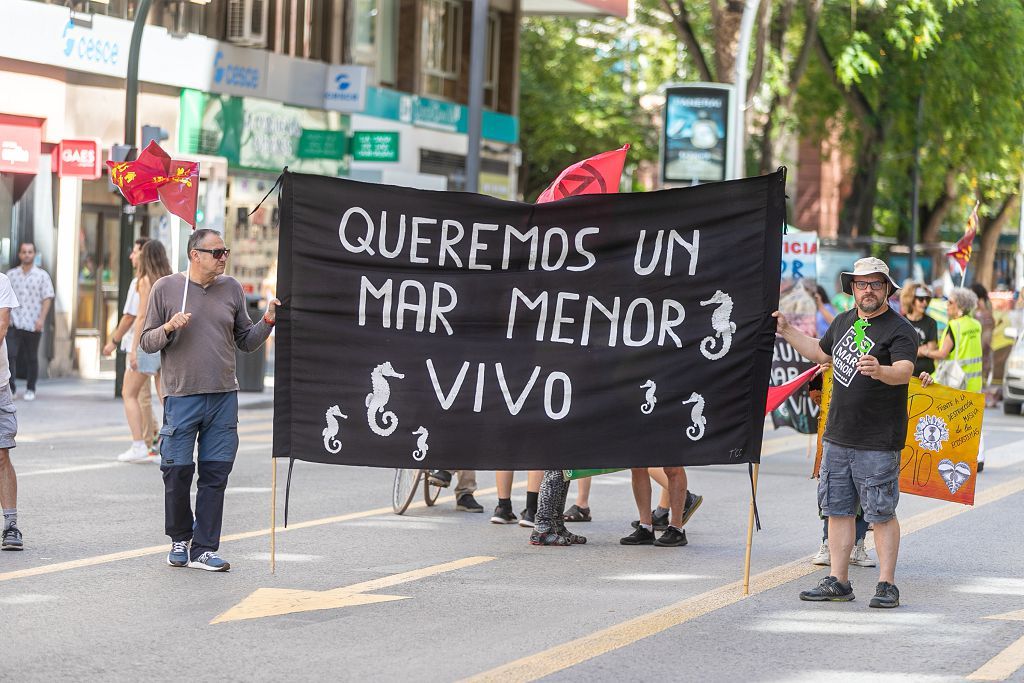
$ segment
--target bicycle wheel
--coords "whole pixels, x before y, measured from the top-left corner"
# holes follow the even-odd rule
[[[424,470],[424,499],[427,506],[434,506],[443,488],[430,483],[429,478],[426,474],[426,470]]]
[[[408,508],[415,494],[419,481],[423,474],[423,471],[419,469],[396,469],[393,487],[393,494],[392,503],[395,514],[402,515]]]

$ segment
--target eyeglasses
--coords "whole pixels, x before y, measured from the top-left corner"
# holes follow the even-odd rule
[[[197,251],[211,254],[215,260],[219,260],[226,257],[230,255],[231,250],[227,248],[209,249],[196,248],[193,250]]]
[[[886,285],[884,281],[854,281],[853,284],[857,289],[862,291],[868,289],[869,285],[872,290],[878,291],[884,289]]]

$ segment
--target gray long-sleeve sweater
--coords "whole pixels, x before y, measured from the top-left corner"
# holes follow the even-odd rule
[[[190,280],[185,312],[193,314],[188,325],[168,335],[162,326],[180,310],[186,277],[179,272],[157,280],[151,291],[140,346],[147,353],[161,352],[161,365],[163,386],[167,396],[180,396],[237,391],[238,385],[235,373],[235,347],[247,352],[254,352],[269,338],[272,327],[261,320],[254,325],[247,314],[244,294],[239,282],[229,276],[218,276],[214,282],[205,288]]]

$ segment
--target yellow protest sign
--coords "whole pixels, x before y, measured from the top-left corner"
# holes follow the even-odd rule
[[[917,378],[911,378],[908,394],[908,429],[902,454],[899,485],[901,493],[923,496],[970,505],[974,503],[978,455],[984,409],[984,394],[963,391],[935,384],[925,388]],[[823,374],[821,416],[827,415],[833,387],[831,368]],[[812,476],[817,476],[822,456],[822,438],[827,420],[819,419],[817,453]]]

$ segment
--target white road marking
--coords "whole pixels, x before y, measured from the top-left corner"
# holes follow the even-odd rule
[[[60,474],[77,472],[130,466],[130,464],[117,462],[107,462],[96,464],[47,469],[21,472],[17,473],[18,478],[22,478],[30,476],[43,475]],[[143,463],[140,465],[148,465],[148,463]]]
[[[801,672],[797,674],[789,674],[773,679],[762,679],[767,682],[774,681],[789,683],[820,683],[825,680],[831,683],[862,683],[867,680],[876,683],[953,683],[962,681],[962,677],[931,675],[916,673],[861,671],[851,671],[821,670]]]
[[[0,597],[0,604],[13,605],[24,605],[55,601],[59,598],[55,596],[43,594],[30,594],[26,593],[9,596]]]
[[[617,581],[642,582],[667,582],[688,581],[705,580],[721,578],[707,575],[687,574],[678,573],[674,574],[667,573],[665,574],[629,574],[600,577],[604,580]]]
[[[986,449],[985,454],[985,465],[986,469],[999,469],[1016,465],[1024,461],[1024,439],[1020,439],[1009,443],[1005,444],[995,448]],[[1002,428],[997,428],[997,431],[1008,431]]]
[[[275,553],[275,560],[278,562],[313,562],[322,559],[322,556],[317,555],[290,553]],[[252,554],[241,555],[242,559],[253,561],[270,561],[270,553],[250,553]]]
[[[956,586],[953,590],[957,592],[973,594],[984,594],[1024,596],[1024,581],[1019,577],[976,577],[972,583],[964,585]]]
[[[226,490],[226,494],[242,494],[265,493],[269,493],[272,489],[268,487],[233,487],[229,486]]]

